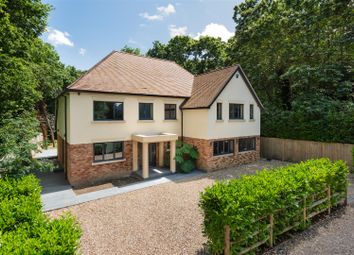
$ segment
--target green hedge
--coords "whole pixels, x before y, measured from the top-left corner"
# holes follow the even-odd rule
[[[40,196],[41,190],[38,179],[31,175],[16,179],[14,178],[8,178],[0,179],[0,254],[75,254],[79,241],[81,235],[81,231],[75,219],[69,214],[53,220],[50,220],[47,216],[43,214],[41,200]]]
[[[329,184],[333,193],[339,192],[343,194],[347,187],[347,175],[349,170],[346,164],[342,161],[331,162],[329,159],[318,159],[278,168],[268,171],[264,170],[252,176],[244,176],[239,179],[235,179],[216,183],[212,186],[205,189],[201,196],[200,203],[204,216],[204,221],[203,232],[207,236],[209,246],[212,252],[217,253],[222,253],[224,245],[224,229],[225,225],[230,225],[231,229],[231,240],[244,240],[246,241],[232,247],[232,251],[236,252],[243,248],[248,247],[263,238],[264,239],[269,233],[265,228],[267,224],[266,220],[258,221],[261,217],[274,214],[275,224],[275,235],[286,227],[296,222],[301,221],[303,206],[299,201],[303,201],[303,198],[315,193],[320,193],[314,200],[322,198],[323,191]],[[259,235],[251,237],[251,233],[263,229]],[[306,223],[299,227],[307,227]],[[313,202],[308,199],[309,204]],[[332,203],[337,202],[332,199]],[[339,197],[335,200],[339,201]]]

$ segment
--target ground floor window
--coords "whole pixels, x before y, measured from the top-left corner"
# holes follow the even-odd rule
[[[214,141],[213,144],[213,155],[215,156],[220,155],[229,154],[234,152],[234,141],[232,140],[224,140],[220,141]]]
[[[124,142],[120,141],[119,142],[115,142],[97,143],[94,144],[94,162],[105,161],[114,160],[123,158]]]
[[[253,136],[253,138],[245,138],[239,139],[238,144],[239,142],[239,152],[249,151],[256,150],[256,140]]]

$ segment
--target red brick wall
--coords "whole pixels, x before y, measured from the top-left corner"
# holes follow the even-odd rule
[[[93,163],[93,144],[82,144],[74,145],[68,144],[68,170],[68,179],[71,185],[76,186],[81,186],[96,183],[102,181],[116,178],[120,177],[127,176],[132,172],[132,141],[124,141],[124,160],[116,162],[107,162]]]
[[[256,151],[238,152],[238,139],[247,137],[239,137],[209,140],[192,138],[188,137],[184,137],[184,142],[188,143],[197,147],[199,152],[199,157],[197,161],[197,168],[207,171],[212,171],[234,166],[250,163],[259,160],[260,156],[260,137],[256,136]],[[233,139],[235,142],[235,147],[233,155],[227,155],[213,156],[213,141],[222,140],[227,140]]]

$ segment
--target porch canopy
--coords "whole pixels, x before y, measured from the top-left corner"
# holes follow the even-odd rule
[[[159,143],[159,152],[158,150],[159,156],[159,161],[158,163],[159,167],[163,167],[164,157],[164,143],[169,141],[170,145],[170,170],[173,174],[176,170],[176,163],[175,159],[176,147],[176,141],[178,138],[178,134],[166,133],[160,133],[156,134],[136,134],[132,135],[133,147],[133,171],[138,171],[138,142],[142,143],[142,174],[143,178],[149,178],[149,164],[148,143]]]

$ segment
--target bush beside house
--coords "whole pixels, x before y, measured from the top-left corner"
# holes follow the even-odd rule
[[[0,180],[0,254],[75,254],[79,244],[79,239],[81,235],[81,230],[77,223],[71,215],[66,215],[51,221],[47,216],[43,214],[41,200],[40,196],[41,190],[38,179],[32,175],[19,178],[12,178],[6,177]]]
[[[177,166],[180,171],[184,173],[188,173],[195,169],[196,163],[197,158],[198,159],[199,155],[198,151],[196,147],[186,143],[179,141],[177,143],[176,150],[176,154],[175,159],[177,163]]]
[[[208,243],[212,252],[217,254],[222,253],[224,246],[224,226],[229,225],[231,229],[231,240],[241,240],[243,241],[232,247],[232,252],[238,252],[244,248],[250,246],[258,241],[264,239],[269,233],[266,220],[258,220],[261,218],[274,213],[274,228],[275,238],[286,227],[302,221],[302,212],[304,207],[309,205],[326,195],[323,191],[329,186],[332,194],[336,193],[345,194],[347,187],[347,176],[349,169],[343,161],[332,162],[328,159],[319,159],[317,160],[311,160],[285,167],[278,168],[271,171],[262,171],[253,176],[244,176],[239,179],[215,183],[212,187],[208,187],[201,195],[200,203],[204,216],[204,225],[203,232],[208,238]],[[339,199],[343,199],[343,194],[342,197],[332,197],[331,202],[333,204],[337,203]],[[300,227],[305,227],[309,224],[309,220],[300,225]],[[252,235],[255,231],[259,231],[258,235]],[[322,208],[314,208],[319,211]]]

